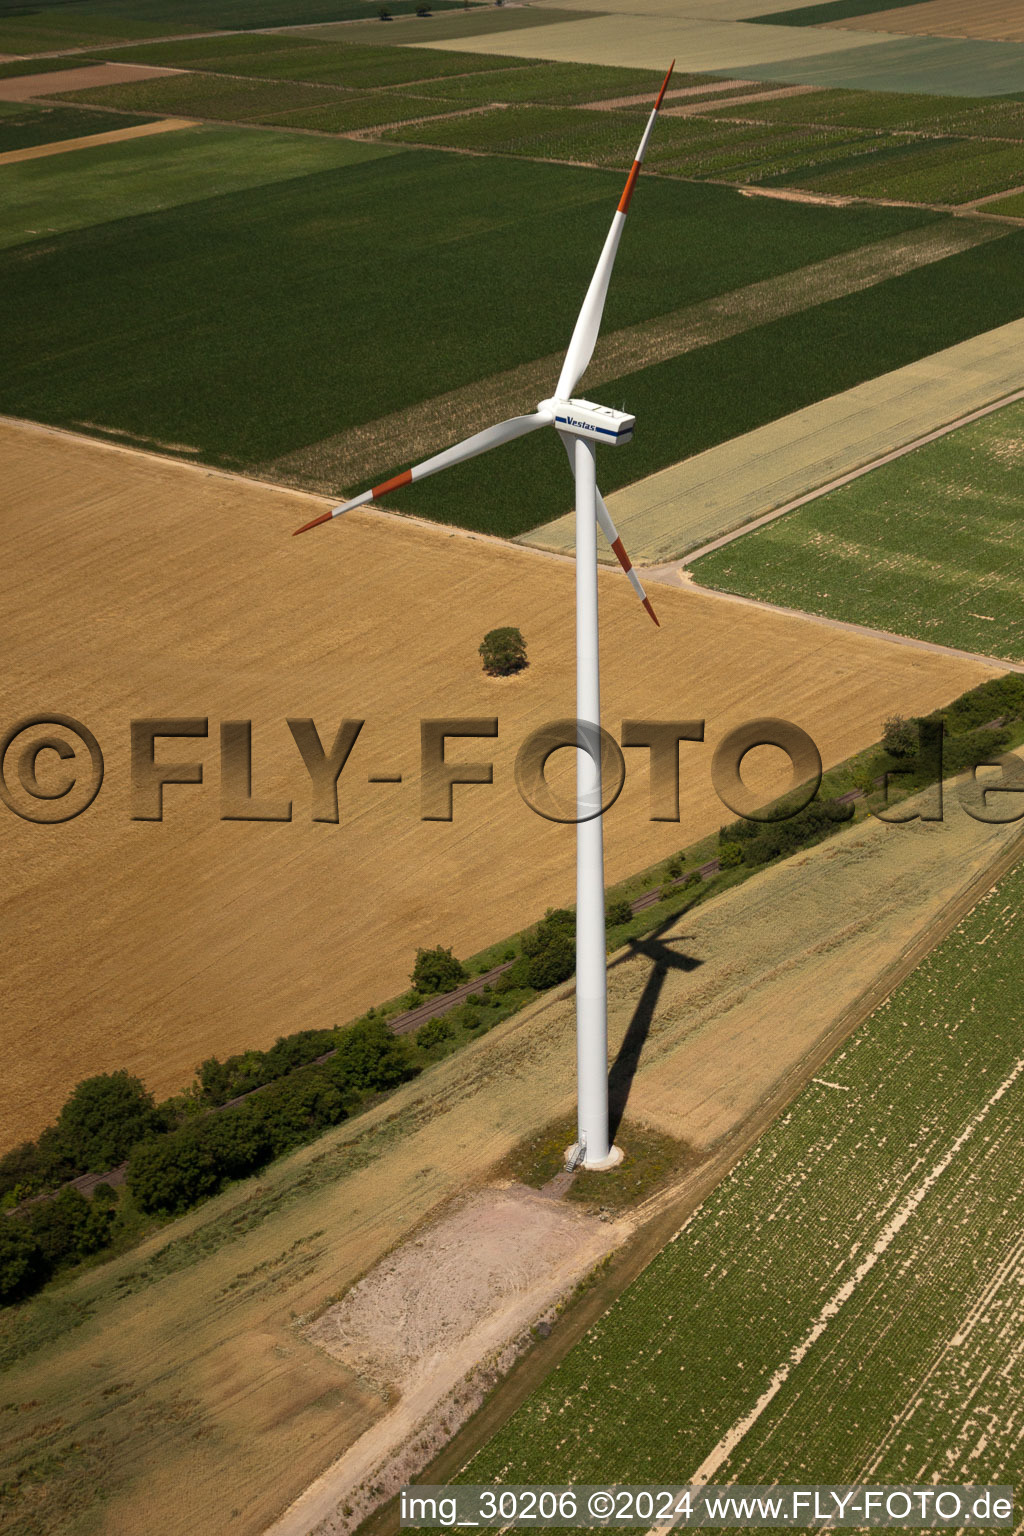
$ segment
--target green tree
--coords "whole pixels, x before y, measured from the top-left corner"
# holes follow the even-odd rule
[[[209,1104],[218,1105],[225,1103],[232,1096],[232,1077],[227,1065],[214,1056],[203,1061],[198,1069],[197,1074],[203,1099]]]
[[[198,1138],[193,1127],[189,1126],[139,1145],[134,1149],[127,1175],[127,1184],[130,1192],[142,1210],[151,1213],[176,1214],[215,1190],[220,1182],[214,1155]]]
[[[733,842],[727,842],[720,845],[719,850],[719,858],[720,868],[724,870],[737,867],[744,862],[744,850],[740,844]]]
[[[607,929],[625,924],[631,920],[633,914],[631,904],[627,898],[621,898],[607,903],[605,921]]]
[[[95,1206],[75,1188],[63,1188],[53,1199],[43,1200],[31,1207],[28,1216],[28,1226],[49,1269],[73,1262],[105,1246],[109,1238],[112,1210],[105,1203]]]
[[[454,1034],[454,1029],[447,1017],[441,1016],[427,1021],[416,1032],[416,1044],[425,1050],[452,1038]]]
[[[324,1066],[305,1068],[288,1078],[272,1084],[253,1099],[249,1108],[267,1142],[270,1152],[275,1157],[310,1140],[320,1131],[345,1119],[347,1114],[343,1091],[327,1070],[333,1063]]]
[[[525,935],[523,941],[523,954],[526,960],[526,978],[529,985],[537,990],[543,990],[567,980],[575,970],[575,938],[576,924],[575,913],[568,909],[548,909],[544,918],[532,933]]]
[[[558,938],[568,938],[574,941],[576,924],[575,913],[570,909],[549,909],[545,912],[545,916],[533,931],[525,936],[522,943],[523,953],[528,956],[536,955]]]
[[[417,949],[414,968],[410,978],[415,989],[423,995],[441,994],[452,990],[468,979],[468,974],[458,959],[454,957],[452,948],[446,949],[439,945],[432,949]]]
[[[575,970],[575,941],[563,931],[552,935],[540,951],[529,958],[528,978],[530,986],[539,991],[559,984],[569,979]]]
[[[918,747],[918,733],[913,722],[897,714],[889,717],[884,721],[882,742],[884,749],[894,757],[904,757],[915,753]]]
[[[103,1172],[124,1161],[135,1144],[160,1132],[164,1127],[152,1097],[138,1078],[121,1070],[86,1079],[79,1083],[62,1109],[56,1124],[57,1137],[77,1171]]]
[[[267,1161],[271,1153],[270,1139],[251,1100],[244,1105],[208,1116],[194,1129],[200,1144],[212,1156],[219,1175],[231,1178],[244,1177]]]
[[[45,1262],[38,1244],[26,1222],[17,1217],[12,1218],[2,1217],[0,1221],[0,1303],[8,1303],[29,1292],[42,1279],[45,1272]]]
[[[323,1068],[346,1096],[357,1096],[366,1092],[383,1091],[398,1085],[418,1070],[411,1064],[405,1040],[396,1036],[382,1019],[360,1021],[341,1032],[336,1054]]]
[[[37,1140],[24,1142],[0,1158],[0,1195],[15,1194],[15,1203],[34,1194],[56,1187],[82,1170],[69,1156],[59,1137],[56,1126],[51,1126],[42,1131]]]
[[[493,630],[486,634],[479,648],[485,672],[491,675],[509,675],[523,669],[528,665],[525,641],[519,629],[512,627],[504,627]]]

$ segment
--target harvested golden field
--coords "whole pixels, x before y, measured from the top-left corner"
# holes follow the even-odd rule
[[[1024,41],[1024,17],[1018,0],[972,0],[966,5],[960,0],[922,0],[922,3],[821,24],[831,29],[854,30],[1017,42]]]
[[[574,1080],[574,1012],[571,1000],[533,1007],[396,1092],[387,1102],[199,1208],[135,1250],[3,1316],[0,1353],[8,1362],[3,1399],[20,1406],[4,1437],[0,1474],[10,1487],[23,1461],[46,1458],[47,1479],[13,1495],[7,1512],[12,1536],[83,1536],[102,1527],[105,1536],[220,1536],[227,1529],[255,1536],[370,1426],[382,1457],[412,1437],[403,1399],[386,1403],[312,1343],[304,1325],[452,1197],[472,1187],[516,1142],[570,1109]],[[615,1106],[629,1093],[621,1142],[629,1149],[630,1116],[647,1118],[704,1151],[741,1127],[859,996],[946,905],[1014,841],[1017,827],[983,827],[964,816],[949,793],[947,821],[903,827],[864,823],[680,918],[672,928],[612,966],[609,1017]],[[350,1490],[342,1464],[321,1487],[341,1499]],[[631,1084],[629,1063],[639,1049],[639,1067]]]
[[[0,425],[5,500],[0,585],[7,621],[5,724],[56,710],[89,726],[106,755],[106,781],[93,806],[66,825],[38,826],[4,811],[8,871],[0,909],[6,941],[2,1147],[39,1131],[81,1077],[126,1066],[161,1095],[182,1087],[202,1058],[268,1045],[282,1033],[339,1023],[405,987],[417,946],[444,943],[466,956],[574,897],[573,828],[543,821],[518,799],[511,772],[517,749],[531,728],[574,713],[573,567],[569,561],[364,511],[293,541],[289,534],[324,506],[318,499],[8,420]],[[618,571],[601,574],[605,720],[707,717],[706,741],[683,756],[680,824],[649,822],[647,753],[628,752],[626,789],[606,819],[607,877],[613,883],[730,820],[710,786],[710,754],[728,728],[761,714],[790,718],[812,734],[828,766],[875,739],[887,715],[926,713],[989,675],[982,665],[739,605],[708,594],[658,587],[659,630],[650,625]],[[419,749],[421,717],[498,717],[499,739],[449,742],[450,761],[494,763],[494,785],[456,787],[453,822],[420,820]],[[128,739],[133,718],[208,720],[208,737],[157,742],[159,763],[202,763],[204,782],[166,787],[163,822],[131,819]],[[312,717],[329,748],[341,719],[366,721],[339,782],[340,823],[312,822],[310,781],[285,721]],[[221,820],[218,761],[221,722],[252,721],[253,794],[291,822]],[[485,631],[514,623],[526,637],[531,665],[520,677],[496,681],[482,674],[477,649]],[[40,781],[65,771],[52,753],[41,755]],[[402,773],[402,784],[368,783],[369,776]],[[769,777],[754,785],[767,795],[782,785]]]

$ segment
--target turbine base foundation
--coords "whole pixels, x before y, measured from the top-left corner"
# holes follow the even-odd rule
[[[597,1160],[579,1159],[579,1144],[575,1143],[566,1150],[565,1158],[567,1168],[571,1170],[580,1169],[586,1171],[607,1171],[621,1164],[624,1158],[624,1152],[617,1146],[613,1145],[605,1158]]]

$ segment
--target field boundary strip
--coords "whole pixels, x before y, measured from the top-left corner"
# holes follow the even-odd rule
[[[1005,226],[952,221],[905,232],[729,291],[605,335],[599,341],[585,379],[589,389],[833,299],[847,295],[1003,235]],[[561,350],[300,448],[258,467],[275,482],[306,484],[322,494],[336,494],[386,467],[397,468],[486,426],[507,408],[531,405],[549,390],[562,362]],[[566,517],[522,535],[519,541],[558,553],[571,552],[573,519]]]
[[[710,553],[729,544],[751,532],[860,478],[874,470],[899,459],[966,426],[1024,398],[1024,387],[1010,394],[999,398],[847,472],[681,557],[679,561],[661,569],[665,570],[685,568]]]
[[[197,120],[186,118],[165,118],[152,123],[112,130],[77,138],[56,141],[0,153],[0,166],[50,156],[85,148],[92,148],[136,138],[197,126]]]
[[[739,604],[793,619],[802,619],[809,623],[954,659],[969,661],[1008,672],[1024,672],[1024,663],[1002,657],[979,653],[870,626],[728,591],[700,586],[689,572],[679,571],[679,577],[684,586],[688,585],[703,597],[711,597],[720,601]],[[653,572],[644,569],[643,574],[651,580]]]
[[[635,563],[651,572],[685,565],[715,545],[831,488],[838,478],[878,463],[887,452],[923,441],[927,434],[1009,401],[1020,379],[1019,357],[1024,341],[1024,320],[1015,320],[813,403],[639,480],[607,497],[612,516]],[[567,554],[574,547],[572,516],[556,519],[521,536],[521,541]]]

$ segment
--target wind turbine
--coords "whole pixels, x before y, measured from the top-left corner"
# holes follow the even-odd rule
[[[636,417],[572,396],[591,359],[596,345],[614,261],[644,155],[676,61],[672,61],[642,137],[575,326],[553,396],[540,402],[535,413],[512,418],[486,429],[319,516],[295,532],[299,534],[387,494],[545,426],[554,426],[566,448],[575,477],[576,533],[577,776],[576,789],[577,854],[576,965],[578,1140],[567,1152],[568,1165],[600,1170],[615,1166],[623,1155],[609,1141],[604,878],[600,726],[599,651],[596,530],[599,525],[654,624],[659,623],[615,528],[596,483],[595,444],[620,445],[631,441]]]

